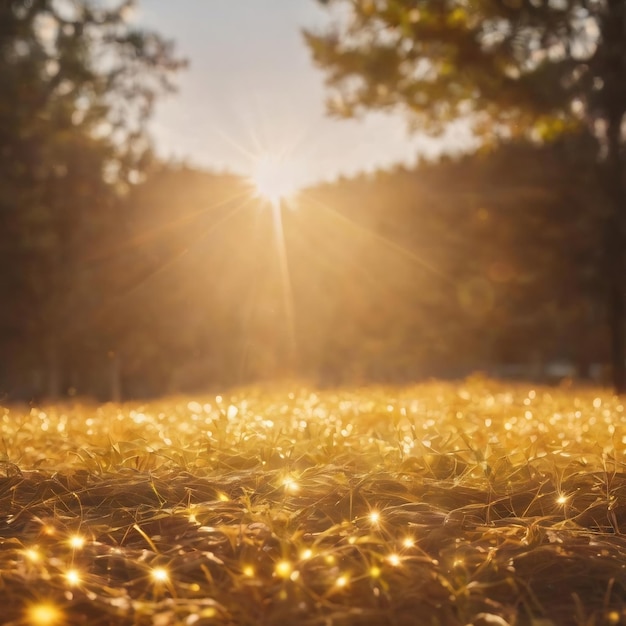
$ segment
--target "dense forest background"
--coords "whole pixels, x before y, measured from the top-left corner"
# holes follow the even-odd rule
[[[433,376],[455,377],[481,370],[500,375],[546,378],[572,375],[600,378],[609,353],[603,320],[601,235],[602,191],[580,145],[588,139],[572,135],[542,147],[516,142],[493,151],[346,179],[307,190],[281,208],[289,281],[285,285],[274,210],[252,196],[248,182],[240,178],[200,171],[184,165],[152,163],[150,174],[109,207],[85,206],[85,223],[94,225],[87,239],[77,218],[64,227],[62,240],[76,242],[63,270],[65,292],[54,290],[55,250],[34,248],[18,263],[7,258],[4,271],[3,344],[1,387],[22,398],[56,392],[94,395],[98,397],[154,395],[297,376],[319,384],[411,381]],[[46,319],[36,297],[55,303],[55,356],[46,355]],[[12,239],[14,249],[26,245],[20,238]],[[293,304],[285,306],[286,288]]]
[[[611,341],[606,321],[607,259],[603,251],[610,200],[602,182],[596,140],[579,126],[533,142],[518,136],[473,154],[345,179],[311,188],[274,210],[256,197],[247,180],[160,161],[153,156],[145,124],[159,95],[172,89],[171,77],[184,66],[171,44],[153,33],[134,30],[124,13],[132,1],[113,8],[39,0],[0,4],[0,273],[0,391],[7,400],[79,395],[110,399],[193,391],[266,380],[298,377],[319,385],[412,381],[432,376],[457,377],[480,369],[494,374],[548,379],[568,375],[605,380]]]

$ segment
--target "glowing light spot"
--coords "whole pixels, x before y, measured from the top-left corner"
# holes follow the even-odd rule
[[[245,565],[242,569],[244,576],[251,578],[255,576],[255,571],[254,567],[250,565]]]
[[[81,581],[80,573],[74,569],[66,571],[65,578],[69,585],[72,586],[78,585]]]
[[[402,543],[403,547],[407,548],[411,548],[415,547],[415,540],[411,537],[406,537],[403,541]]]
[[[381,569],[377,566],[372,566],[369,571],[369,575],[373,578],[379,578],[381,574]]]
[[[283,578],[290,578],[292,571],[292,565],[289,561],[283,560],[276,563],[275,568],[275,573],[278,577]]]
[[[169,573],[165,568],[161,567],[156,567],[151,572],[151,576],[154,581],[159,583],[163,583],[169,581]]]
[[[380,514],[378,511],[374,510],[372,511],[371,511],[369,515],[369,519],[372,524],[378,524],[380,521]]]
[[[27,612],[27,616],[28,622],[34,626],[53,626],[62,622],[63,618],[63,614],[57,607],[50,603],[41,603],[30,606]]]
[[[298,483],[291,477],[286,477],[283,481],[283,485],[286,491],[289,491],[294,493],[299,491],[300,487]]]
[[[227,494],[222,493],[220,493],[217,495],[217,499],[222,502],[226,502],[230,501],[230,499]]]
[[[343,576],[339,576],[335,582],[335,586],[339,588],[345,588],[349,583],[349,577],[346,575],[341,575]]]
[[[68,542],[70,546],[74,549],[79,550],[85,546],[86,540],[85,538],[79,535],[74,535],[69,538]]]
[[[564,505],[567,501],[568,499],[566,495],[562,494],[557,498],[557,503],[560,505]]]
[[[237,407],[234,405],[229,405],[228,409],[227,410],[227,419],[229,420],[233,420],[237,415],[239,411]]]
[[[456,558],[453,562],[453,567],[458,568],[456,567],[460,567],[464,565],[464,560],[461,558]]]
[[[387,560],[392,566],[397,567],[401,565],[401,559],[399,555],[395,553],[391,553],[393,554],[388,555]]]
[[[27,560],[28,560],[34,563],[39,562],[41,559],[41,553],[35,548],[31,548],[24,550],[23,553]]]
[[[305,549],[301,551],[300,556],[301,560],[306,560],[310,559],[313,555],[313,551],[310,549]]]

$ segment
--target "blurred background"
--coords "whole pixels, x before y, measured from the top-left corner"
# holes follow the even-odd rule
[[[296,379],[322,386],[410,382],[432,377],[457,378],[479,370],[495,376],[550,381],[572,378],[610,383],[621,329],[623,344],[623,257],[606,253],[623,245],[623,235],[610,245],[616,203],[615,188],[607,184],[603,137],[584,114],[540,116],[521,131],[519,116],[484,127],[474,111],[417,126],[395,109],[411,108],[411,102],[387,97],[403,85],[396,70],[405,60],[396,54],[384,69],[361,61],[386,50],[401,51],[403,42],[361,37],[358,44],[340,26],[351,24],[361,35],[383,20],[414,19],[423,2],[356,3],[289,0],[95,2],[84,0],[6,0],[0,7],[0,392],[10,401],[87,395],[104,401],[202,391],[250,383]],[[274,191],[260,178],[259,163],[277,163]],[[376,71],[385,78],[371,94],[355,88],[355,77],[370,84]],[[417,29],[401,36],[419,41]],[[439,16],[448,20],[454,1]]]

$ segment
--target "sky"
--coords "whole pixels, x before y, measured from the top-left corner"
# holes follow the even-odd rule
[[[442,143],[423,137],[409,135],[403,115],[369,114],[358,120],[329,119],[325,110],[326,91],[323,72],[313,65],[301,34],[301,28],[323,29],[330,15],[313,0],[142,0],[137,18],[140,23],[176,41],[178,52],[189,60],[191,66],[178,78],[179,92],[159,102],[151,127],[159,155],[217,171],[250,175],[264,153],[288,155],[295,184],[300,186],[401,163],[412,164],[417,154],[428,154],[441,149]]]

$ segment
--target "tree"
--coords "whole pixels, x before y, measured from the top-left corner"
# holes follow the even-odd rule
[[[135,29],[129,21],[134,1],[102,2],[95,0],[8,0],[0,4],[0,188],[0,261],[3,267],[2,289],[7,304],[0,316],[0,348],[14,369],[21,358],[25,372],[46,361],[48,395],[58,395],[71,367],[72,350],[89,339],[76,330],[85,326],[82,319],[102,298],[94,279],[101,270],[88,262],[92,248],[122,232],[121,193],[140,178],[151,157],[146,125],[158,94],[173,89],[171,78],[185,63],[174,56],[173,45],[156,34]]]
[[[622,0],[395,0],[318,0],[343,10],[328,33],[303,33],[316,63],[326,71],[328,85],[335,91],[329,109],[337,115],[351,117],[366,109],[401,109],[408,113],[413,128],[437,134],[453,119],[464,118],[486,139],[497,140],[523,135],[535,140],[545,140],[585,124],[594,131],[607,196],[588,210],[602,212],[604,224],[604,278],[611,345],[611,361],[615,390],[626,392],[626,316],[624,292],[626,287],[626,194],[623,183],[624,164],[621,128],[626,108],[626,3]]]

